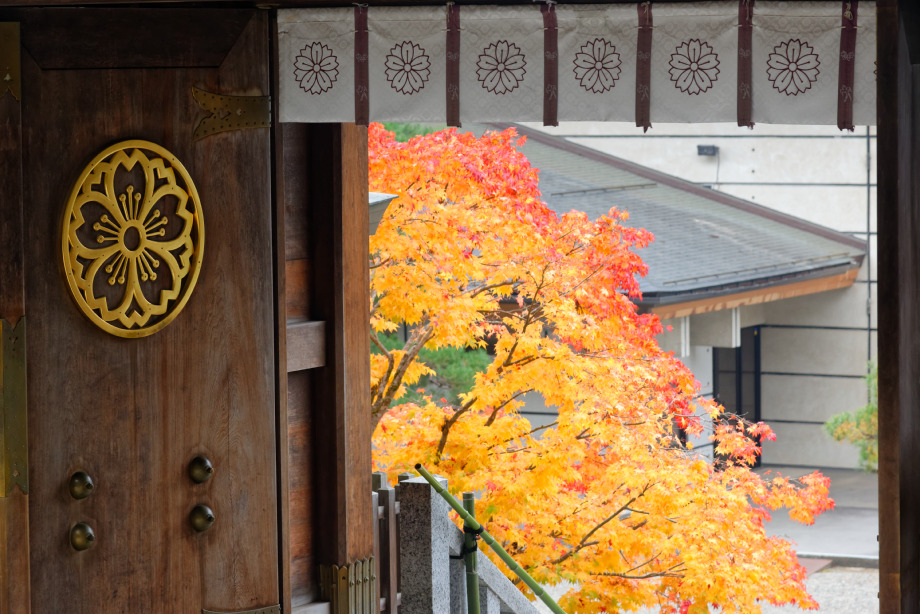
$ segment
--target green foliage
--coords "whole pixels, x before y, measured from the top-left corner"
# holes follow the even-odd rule
[[[869,403],[862,408],[852,412],[844,412],[836,415],[826,422],[824,426],[826,432],[837,441],[845,441],[856,445],[860,451],[860,462],[862,467],[869,471],[877,471],[878,459],[878,366],[870,363],[870,370],[866,377],[869,394]]]
[[[442,130],[447,127],[443,125],[412,123],[383,123],[385,129],[394,133],[396,142],[408,142],[412,137],[434,133]]]
[[[459,403],[459,394],[468,392],[475,385],[475,375],[486,370],[493,359],[484,349],[444,347],[437,350],[422,349],[419,353],[418,360],[433,369],[437,374],[423,376],[415,387],[408,389],[405,396],[399,402],[408,402],[421,403],[426,395],[435,399],[445,397],[449,403]],[[380,335],[380,341],[388,351],[401,349],[404,343],[398,334]],[[377,349],[373,347],[373,353],[380,353]]]

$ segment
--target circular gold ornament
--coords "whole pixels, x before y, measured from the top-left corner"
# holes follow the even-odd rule
[[[105,149],[83,170],[72,191],[64,214],[62,238],[63,262],[70,289],[80,309],[99,327],[110,334],[131,338],[148,336],[162,329],[174,319],[186,304],[195,286],[201,265],[205,237],[200,199],[187,170],[173,154],[155,143],[139,140],[127,140]]]

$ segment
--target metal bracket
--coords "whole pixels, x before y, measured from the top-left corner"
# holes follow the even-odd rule
[[[21,73],[20,50],[20,26],[18,22],[5,22],[0,24],[0,97],[1,99],[8,89],[16,100],[21,100]]]
[[[266,607],[242,611],[232,612],[219,612],[208,610],[202,610],[202,614],[282,614],[280,605],[275,605]]]
[[[224,95],[212,93],[193,86],[192,95],[201,108],[212,113],[198,123],[193,134],[193,140],[196,141],[216,133],[251,128],[262,128],[271,127],[271,96],[244,96]]]
[[[22,316],[16,327],[4,320],[0,320],[0,499],[9,496],[16,485],[24,494],[29,494],[27,412],[26,379],[26,318]]]
[[[377,614],[380,605],[375,602],[377,598],[376,581],[377,581],[374,556],[342,566],[332,565],[320,565],[320,600],[330,602],[330,608],[331,614]]]

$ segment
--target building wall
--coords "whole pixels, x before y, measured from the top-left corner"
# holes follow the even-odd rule
[[[764,444],[764,463],[827,467],[856,467],[859,455],[854,447],[834,442],[822,432],[821,424],[833,414],[862,407],[868,399],[864,378],[869,360],[875,360],[877,343],[876,210],[875,128],[859,127],[852,133],[842,132],[833,126],[783,126],[757,125],[752,131],[729,124],[656,124],[646,135],[630,124],[570,123],[554,128],[532,126],[581,144],[845,233],[868,242],[867,256],[853,287],[742,309],[742,326],[761,323],[761,397],[762,419],[773,427],[778,441]],[[717,145],[719,155],[710,157],[697,155],[697,145]]]

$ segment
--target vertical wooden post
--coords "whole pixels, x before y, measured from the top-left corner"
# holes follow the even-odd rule
[[[915,170],[920,160],[920,21],[920,13],[914,2],[899,0],[879,0],[878,5],[878,140],[879,324],[879,433],[880,612],[885,613],[911,614],[920,612],[920,493],[920,414],[917,407],[920,391],[920,269],[920,181]]]
[[[313,382],[315,433],[315,552],[319,563],[345,565],[371,557],[373,553],[373,519],[369,502],[371,486],[371,416],[369,408],[370,367],[369,362],[368,177],[367,129],[350,124],[320,124],[309,126],[307,176],[310,204],[315,266],[312,319],[326,321],[326,362],[324,367],[313,370]]]
[[[0,318],[13,327],[25,316],[24,285],[22,195],[22,149],[21,108],[18,24],[0,24],[0,37],[5,43],[0,46]],[[28,496],[17,486],[13,486],[10,493],[0,492],[0,614],[27,614],[30,610],[30,574]],[[0,421],[3,408],[0,401]],[[0,439],[3,434],[0,424]]]
[[[275,253],[274,278],[276,397],[276,427],[277,449],[279,554],[279,592],[284,611],[288,611],[293,599],[291,560],[291,540],[289,448],[288,393],[287,359],[286,250],[284,140],[284,132],[279,121],[278,108],[276,103],[272,108],[272,167],[274,174],[272,185],[272,210],[274,221],[274,241]],[[279,61],[276,14],[268,20],[268,36],[271,46],[270,61],[272,65],[272,96],[277,99],[279,72],[277,68]]]

